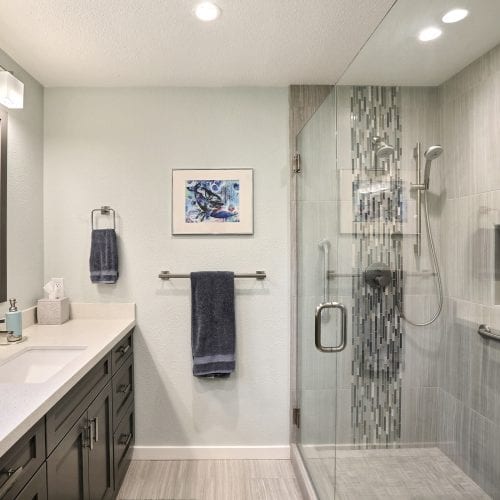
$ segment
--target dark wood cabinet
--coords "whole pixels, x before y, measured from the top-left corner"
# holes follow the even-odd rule
[[[135,435],[134,418],[133,338],[131,332],[119,342],[47,413],[45,417],[14,445],[0,460],[0,500],[106,500],[116,497],[129,465]]]
[[[114,488],[113,477],[113,445],[112,422],[112,397],[111,386],[109,383],[88,409],[89,439],[88,457],[89,498],[92,500],[103,500],[112,497]]]
[[[83,414],[77,421],[47,459],[47,475],[48,497],[51,500],[88,500],[88,455],[87,451],[88,441],[88,422],[87,415]]]
[[[46,465],[45,462],[22,490],[16,498],[16,500],[48,500],[47,485],[47,474]]]
[[[119,422],[121,421],[131,402],[134,398],[134,390],[133,383],[134,379],[133,374],[133,356],[130,355],[127,360],[123,363],[121,367],[113,376],[113,408],[115,429]]]
[[[117,492],[122,483],[130,462],[132,449],[135,439],[134,407],[132,402],[125,413],[114,434],[114,470],[117,487]]]
[[[103,358],[48,412],[46,416],[47,436],[47,453],[50,454],[55,447],[67,433],[76,421],[88,407],[90,404],[109,381],[111,377],[111,363],[110,354],[108,354]]]
[[[45,444],[45,429],[44,420],[42,419],[11,448],[5,455],[0,458],[0,498],[3,500],[9,500],[14,499],[34,474],[44,462],[46,457]]]

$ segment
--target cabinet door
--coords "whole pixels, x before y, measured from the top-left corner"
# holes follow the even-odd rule
[[[88,432],[87,421],[87,414],[85,413],[73,426],[48,458],[47,463],[47,474],[48,498],[51,500],[88,500],[88,453],[87,448],[88,444],[87,437]]]
[[[111,497],[113,493],[113,466],[112,457],[113,447],[112,424],[112,397],[111,384],[108,384],[88,409],[89,441],[89,496],[91,500],[102,500]]]

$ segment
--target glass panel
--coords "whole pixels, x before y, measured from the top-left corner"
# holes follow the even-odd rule
[[[335,284],[326,279],[326,272],[332,264],[336,262],[338,229],[335,215],[337,207],[336,195],[335,146],[335,95],[331,93],[316,112],[297,137],[297,146],[301,156],[301,172],[297,177],[298,327],[298,384],[301,413],[301,422],[298,439],[298,446],[320,499],[333,499],[335,479],[334,455],[337,387],[336,367],[337,354],[319,352],[315,347],[314,326],[315,307],[335,297]],[[339,343],[340,323],[338,311],[324,311],[322,317],[323,345],[333,345]]]

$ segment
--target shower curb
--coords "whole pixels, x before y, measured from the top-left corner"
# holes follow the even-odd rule
[[[301,455],[296,444],[292,443],[290,446],[290,453],[292,465],[297,479],[298,484],[304,500],[319,500],[306,469]]]

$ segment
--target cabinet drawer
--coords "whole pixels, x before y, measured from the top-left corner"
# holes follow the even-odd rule
[[[133,359],[131,354],[113,377],[112,381],[113,389],[113,408],[114,428],[118,425],[134,397]]]
[[[67,433],[84,412],[110,379],[111,375],[111,357],[109,353],[63,397],[46,415],[47,441],[47,453],[50,454],[56,446]]]
[[[46,466],[45,462],[38,471],[23,489],[16,498],[16,500],[47,500],[47,480]]]
[[[134,411],[133,400],[127,409],[114,434],[114,463],[115,485],[115,494],[117,494],[122,483],[130,463],[133,445],[135,438],[134,415]]]
[[[133,350],[133,330],[115,346],[112,351],[112,373],[114,374],[120,367],[127,357]]]
[[[10,500],[15,497],[32,477],[45,460],[46,455],[45,444],[45,427],[43,419],[20,439],[4,456],[0,458],[0,499]]]

